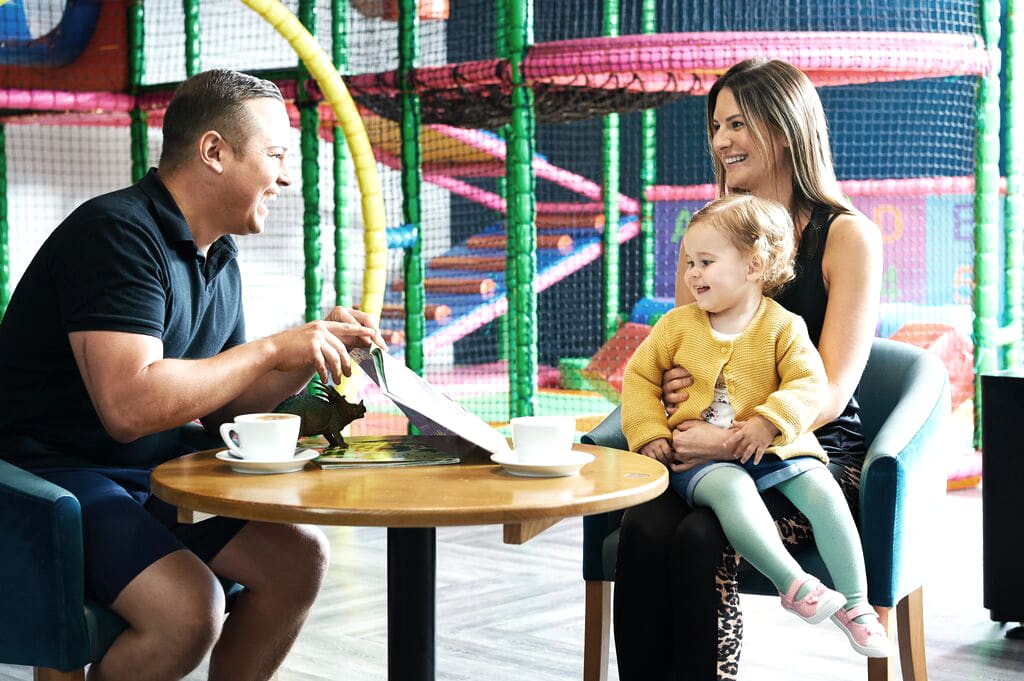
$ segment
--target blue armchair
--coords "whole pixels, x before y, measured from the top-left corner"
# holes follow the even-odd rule
[[[83,681],[84,666],[100,658],[127,625],[118,615],[84,597],[84,567],[80,508],[78,500],[63,488],[6,462],[0,460],[0,516],[3,520],[0,537],[0,584],[8,595],[0,599],[0,662],[35,667],[35,681]],[[201,448],[208,445],[196,428],[183,432],[183,440],[194,441]],[[224,588],[231,598],[243,587],[228,581]]]
[[[869,599],[874,606],[896,608],[882,619],[891,636],[897,631],[904,680],[926,681],[927,674],[924,650],[922,582],[925,566],[917,545],[927,534],[929,511],[945,491],[943,468],[935,456],[945,418],[950,412],[949,384],[945,367],[938,358],[915,346],[884,339],[875,339],[858,391],[862,419],[868,450],[862,474],[859,524],[867,568]],[[586,582],[586,607],[584,681],[606,680],[609,641],[611,589],[622,511],[584,517],[583,571]],[[581,439],[587,443],[628,450],[621,427],[619,409]],[[775,595],[776,591],[769,581],[744,563],[739,577],[742,592]],[[868,659],[868,681],[895,679],[894,656],[887,659]],[[815,547],[806,547],[795,555],[805,569],[819,576],[828,575]]]

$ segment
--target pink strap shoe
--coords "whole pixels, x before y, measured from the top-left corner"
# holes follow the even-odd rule
[[[846,602],[846,598],[841,593],[827,588],[816,578],[806,574],[793,580],[786,594],[780,593],[782,605],[785,609],[794,613],[806,622],[813,624],[819,623],[839,611]],[[809,590],[802,599],[796,600],[796,595],[804,584],[808,584]]]
[[[830,619],[845,633],[852,647],[859,653],[867,657],[878,658],[889,657],[891,648],[890,641],[873,608],[865,604],[860,604],[848,610],[840,609]],[[864,615],[870,615],[870,619],[864,624],[858,624],[853,620]]]

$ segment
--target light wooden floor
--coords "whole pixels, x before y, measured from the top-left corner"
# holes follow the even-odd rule
[[[583,585],[580,575],[581,523],[576,519],[563,522],[522,546],[502,545],[500,527],[441,529],[438,534],[438,681],[562,681],[582,679]],[[926,633],[930,678],[936,681],[972,680],[1019,681],[1024,678],[1024,641],[1005,640],[1000,624],[991,622],[982,604],[980,490],[949,494],[936,517],[936,541],[932,541],[933,568],[925,587]],[[385,531],[365,528],[330,528],[333,552],[331,576],[299,641],[279,675],[281,681],[383,681],[386,677]],[[746,632],[741,678],[745,681],[781,681],[860,680],[866,678],[864,659],[852,651],[839,631],[827,621],[812,628],[780,609],[777,599],[745,595]],[[28,681],[32,676],[27,668],[0,665],[0,681]],[[206,678],[202,668],[187,678],[192,681]]]

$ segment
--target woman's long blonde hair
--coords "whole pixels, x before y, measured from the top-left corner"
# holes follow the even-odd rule
[[[707,99],[707,117],[709,144],[713,139],[714,113],[719,93],[725,88],[729,88],[755,139],[766,158],[777,164],[770,138],[771,133],[780,134],[785,141],[793,171],[792,186],[793,205],[788,207],[794,215],[818,205],[826,207],[832,212],[851,213],[852,205],[840,190],[835,174],[828,136],[827,123],[819,96],[809,78],[800,70],[784,61],[757,58],[738,62],[713,84]],[[713,153],[719,195],[726,194],[725,171],[721,160]]]

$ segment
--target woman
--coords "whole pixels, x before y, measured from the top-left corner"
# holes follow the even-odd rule
[[[829,385],[814,431],[856,517],[860,472],[865,452],[854,392],[867,360],[876,323],[881,281],[881,240],[879,230],[840,193],[832,164],[825,117],[818,95],[806,75],[785,62],[756,59],[737,63],[716,82],[708,95],[708,132],[720,194],[741,191],[778,201],[789,208],[796,228],[797,276],[775,299],[789,310],[802,316],[823,360]],[[742,629],[735,575],[739,561],[709,509],[692,509],[671,491],[625,513],[619,542],[614,611],[617,656],[621,681],[706,680],[734,679],[737,673]],[[674,470],[681,471],[709,461],[738,458],[724,446],[727,432],[698,420],[682,423],[673,434]],[[662,390],[669,410],[686,399],[691,379],[683,366],[665,373]],[[792,513],[777,521],[785,542],[794,544],[811,539],[805,518]],[[685,268],[677,269],[676,305],[692,302],[692,296],[678,278]]]

